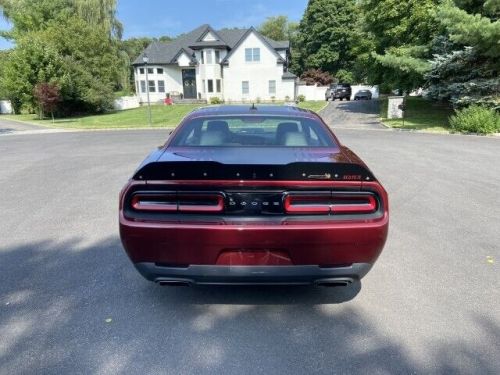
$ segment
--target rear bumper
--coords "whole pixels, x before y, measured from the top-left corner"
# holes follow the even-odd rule
[[[225,266],[203,265],[192,265],[184,268],[178,267],[167,267],[159,266],[154,263],[136,263],[134,267],[147,279],[162,284],[189,284],[236,285],[271,285],[275,284],[300,285],[314,284],[323,285],[346,285],[359,280],[369,271],[372,265],[368,263],[358,263],[343,267],[335,267],[323,268],[311,265],[293,266]]]

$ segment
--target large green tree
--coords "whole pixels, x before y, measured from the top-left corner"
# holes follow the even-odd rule
[[[335,74],[341,70],[351,70],[353,59],[352,49],[356,43],[356,36],[352,31],[352,26],[356,24],[359,14],[359,9],[356,4],[356,0],[310,0],[300,23],[299,30],[300,34],[298,40],[300,44],[296,64],[300,69],[299,73],[308,69],[318,69]]]
[[[38,84],[50,83],[60,88],[62,99],[58,112],[99,112],[110,108],[113,98],[113,91],[125,88],[129,85],[128,59],[126,53],[120,50],[120,40],[121,26],[115,15],[116,1],[105,0],[88,2],[81,0],[0,0],[0,7],[5,17],[9,19],[13,26],[11,30],[3,34],[15,42],[15,46],[4,63],[0,79],[0,89],[13,103],[16,110],[23,106],[28,109],[35,108],[34,87]]]
[[[366,32],[373,43],[373,50],[369,64],[369,76],[372,83],[382,83],[387,88],[398,88],[409,90],[423,85],[425,81],[424,75],[430,68],[428,61],[432,56],[431,43],[440,33],[440,25],[437,18],[437,7],[440,0],[361,0],[361,6],[363,13],[363,24]]]
[[[500,5],[499,1],[457,0],[456,2],[446,1],[439,8],[439,19],[446,32],[442,40],[442,47],[434,56],[431,69],[427,76],[430,87],[429,95],[435,99],[450,100],[454,105],[459,107],[476,103],[500,109],[500,43],[500,23],[499,19]]]

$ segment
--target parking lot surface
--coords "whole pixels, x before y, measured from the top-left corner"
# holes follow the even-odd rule
[[[337,126],[341,118],[328,117],[340,139],[364,159],[389,192],[391,209],[390,233],[384,253],[362,283],[345,288],[296,287],[160,287],[141,278],[122,250],[118,234],[117,208],[119,190],[145,155],[167,138],[167,130],[0,135],[0,186],[2,199],[0,229],[0,374],[244,374],[419,373],[434,374],[453,373],[500,374],[500,270],[500,221],[498,195],[500,184],[500,139],[488,137],[437,135]]]

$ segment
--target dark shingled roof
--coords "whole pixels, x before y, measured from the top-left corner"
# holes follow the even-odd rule
[[[294,79],[298,77],[294,74],[288,71],[286,72],[284,72],[282,76],[282,79]]]
[[[133,65],[143,65],[143,57],[145,52],[149,59],[148,64],[175,64],[182,51],[186,52],[191,59],[192,63],[196,62],[194,55],[194,49],[198,49],[204,47],[220,47],[232,50],[250,30],[250,29],[225,29],[218,31],[214,31],[207,23],[187,33],[183,34],[172,41],[167,43],[156,41],[153,42],[134,60]],[[251,30],[255,32],[271,46],[276,50],[289,48],[289,41],[275,41],[259,34],[253,27]],[[201,40],[207,32],[212,32],[215,36],[221,39],[217,41],[209,41],[203,42]]]

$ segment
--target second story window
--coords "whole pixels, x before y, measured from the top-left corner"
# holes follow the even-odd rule
[[[200,58],[201,64],[205,64],[204,57],[204,51],[201,51],[200,54]]]
[[[139,71],[140,74],[144,74],[145,72],[144,68],[140,68]]]
[[[154,74],[154,69],[152,68],[148,68],[147,70],[148,74]]]
[[[246,48],[245,51],[245,61],[248,62],[259,62],[260,60],[260,48]]]
[[[220,51],[216,50],[215,53],[215,63],[220,63]]]
[[[212,56],[212,52],[213,51],[209,50],[207,51],[206,52],[206,60],[207,64],[212,64],[213,62]]]
[[[164,72],[163,68],[157,68],[157,74],[163,74]]]

